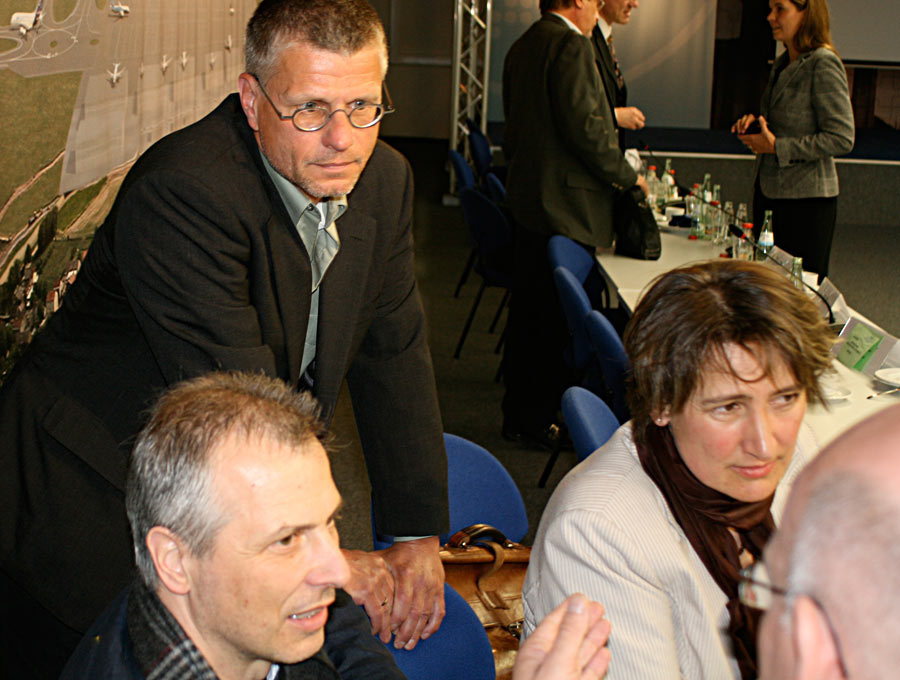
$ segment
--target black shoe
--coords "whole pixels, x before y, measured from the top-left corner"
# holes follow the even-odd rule
[[[538,448],[552,451],[567,450],[573,450],[573,445],[564,424],[551,423],[543,427],[523,427],[504,421],[501,433],[505,440],[522,444],[529,448]]]

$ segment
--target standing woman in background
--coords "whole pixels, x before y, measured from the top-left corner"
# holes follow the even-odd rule
[[[767,18],[775,39],[783,42],[786,49],[775,61],[761,102],[760,115],[746,114],[731,127],[742,142],[757,155],[753,211],[754,236],[758,236],[765,210],[772,210],[775,244],[790,254],[803,257],[804,269],[818,273],[820,281],[826,275],[836,219],[838,184],[834,156],[848,153],[854,144],[854,123],[845,69],[831,42],[827,0],[770,0],[770,12]]]

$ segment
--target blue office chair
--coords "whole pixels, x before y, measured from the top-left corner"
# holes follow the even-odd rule
[[[608,398],[613,412],[621,424],[631,418],[626,397],[626,378],[630,370],[630,364],[621,339],[613,326],[600,311],[592,310],[585,319],[585,329],[597,363],[601,371],[608,395],[600,395]]]
[[[582,461],[606,442],[620,425],[614,413],[600,397],[581,387],[575,386],[567,389],[561,400],[561,409],[570,434],[578,462]]]
[[[462,437],[445,433],[444,438],[448,464],[448,488],[450,523],[449,531],[439,536],[441,544],[445,544],[452,534],[471,525],[482,523],[491,525],[502,531],[509,540],[520,541],[528,531],[528,519],[523,499],[515,482],[497,458],[481,446]],[[374,533],[374,549],[385,549],[393,543],[393,537],[380,535]]]
[[[553,271],[553,278],[572,341],[567,353],[567,360],[573,367],[580,371],[584,371],[593,358],[593,349],[588,339],[585,324],[585,318],[592,309],[589,298],[580,283],[572,272],[564,266],[558,266]]]
[[[486,177],[486,184],[487,194],[495,204],[502,205],[505,203],[506,195],[506,190],[504,185],[497,176],[497,175],[490,171]]]
[[[474,188],[476,183],[476,178],[473,170],[462,154],[455,150],[451,149],[448,153],[450,164],[456,177],[457,191],[466,188]]]
[[[476,171],[481,178],[485,178],[491,170],[492,162],[492,154],[490,141],[474,120],[468,118],[466,122],[468,131],[469,148]]]
[[[477,253],[474,269],[482,278],[482,282],[474,300],[454,353],[454,358],[458,358],[485,290],[489,285],[506,289],[494,317],[491,326],[491,332],[495,327],[508,299],[508,293],[512,285],[513,255],[513,240],[512,231],[502,210],[486,196],[476,189],[462,189],[460,193],[460,201],[464,217]]]
[[[559,266],[569,269],[585,290],[593,308],[600,308],[608,306],[608,293],[606,283],[599,271],[595,257],[591,252],[568,237],[561,235],[554,235],[549,239],[547,247],[551,270]]]
[[[474,189],[476,181],[474,172],[469,164],[463,156],[458,152],[451,149],[448,153],[449,161],[456,179],[456,186],[458,195],[464,189]],[[461,289],[467,280],[476,261],[477,257],[477,251],[474,243],[472,243],[471,251],[460,277],[454,293],[454,297],[458,297]]]
[[[401,670],[410,680],[491,680],[495,679],[495,664],[490,642],[480,620],[468,603],[451,587],[445,583],[445,617],[439,630],[427,640],[421,640],[413,650],[395,650],[391,641],[387,646]]]

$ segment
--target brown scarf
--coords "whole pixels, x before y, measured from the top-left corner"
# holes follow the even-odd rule
[[[643,468],[663,494],[672,513],[710,574],[728,598],[727,608],[730,618],[728,631],[743,680],[757,677],[756,637],[760,613],[739,603],[738,590],[741,552],[729,528],[737,532],[743,547],[758,561],[774,528],[770,507],[773,497],[754,503],[741,502],[708,487],[698,480],[683,462],[668,427],[657,427],[651,423],[646,432],[645,445],[638,445],[639,458]]]

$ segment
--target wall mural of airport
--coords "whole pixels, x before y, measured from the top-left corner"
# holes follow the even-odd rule
[[[243,68],[243,29],[258,2],[252,0],[0,0],[0,267],[0,382],[45,319],[58,308],[66,289],[74,279],[93,234],[109,210],[121,180],[138,155],[159,138],[204,116],[232,91]]]

